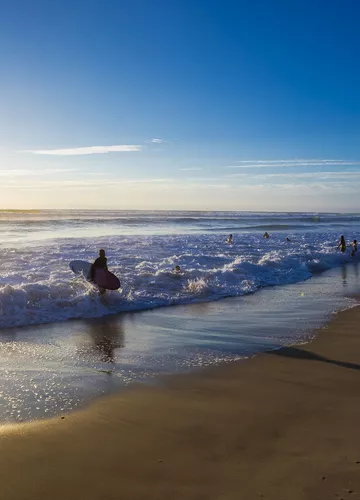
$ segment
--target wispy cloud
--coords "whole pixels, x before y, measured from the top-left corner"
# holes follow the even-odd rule
[[[9,179],[7,184],[2,182],[3,187],[7,185],[17,189],[53,189],[57,190],[62,189],[96,189],[98,190],[104,188],[128,188],[132,187],[142,189],[147,187],[152,190],[152,186],[163,187],[161,186],[167,187],[173,183],[174,179],[170,178],[148,178],[146,179],[101,179],[100,181],[96,179],[77,180],[36,180],[36,182],[30,182],[26,180],[22,183],[17,180],[16,181]]]
[[[318,192],[319,190],[326,191],[330,193],[335,193],[348,191],[351,192],[358,192],[358,186],[348,182],[327,183],[309,182],[304,183],[294,183],[290,184],[286,183],[281,184],[277,183],[262,184],[258,184],[241,186],[240,189],[247,191],[263,191],[270,192],[274,190],[283,191],[287,191],[293,195],[297,194],[301,191],[311,191]],[[235,186],[234,189],[238,189]]]
[[[306,159],[302,158],[302,159],[297,158],[295,159],[288,159],[266,160],[240,160],[236,162],[239,163],[269,163],[269,164],[289,162],[292,163],[317,162],[332,162],[330,163],[348,161],[350,160],[336,159],[322,159],[316,158]]]
[[[166,143],[167,141],[163,140],[165,139],[157,138],[151,138],[153,139],[146,140],[145,143],[149,144],[153,144],[157,145]]]
[[[161,144],[165,142],[163,139],[157,138],[152,138],[152,139],[147,142],[158,144]]]
[[[39,150],[26,150],[22,152],[31,153],[37,155],[45,155],[66,156],[81,155],[102,154],[114,152],[137,152],[141,150],[141,145],[113,145],[111,146],[94,146],[75,148],[61,149]]]
[[[231,178],[244,178],[257,179],[280,178],[288,179],[299,178],[309,178],[322,179],[341,178],[356,179],[360,180],[360,172],[356,171],[342,170],[344,171],[330,172],[317,172],[295,173],[274,173],[258,174],[240,173],[227,175],[224,177]]]
[[[32,176],[51,175],[56,173],[73,172],[77,171],[77,169],[67,168],[62,169],[38,169],[34,170],[28,169],[0,169],[0,177],[16,177],[20,176],[21,177]]]
[[[203,168],[197,167],[191,167],[189,168],[180,168],[181,171],[199,171],[203,170]]]
[[[237,169],[242,168],[244,169],[249,168],[273,168],[298,167],[307,167],[312,166],[316,167],[327,166],[341,166],[360,165],[360,160],[349,160],[339,159],[335,160],[327,159],[291,159],[289,160],[243,160],[237,163],[240,164],[224,166],[223,168]]]
[[[123,183],[132,184],[138,184],[157,183],[165,183],[174,181],[174,179],[172,178],[149,178],[151,179],[146,179],[122,180],[116,181],[119,183],[125,184]]]

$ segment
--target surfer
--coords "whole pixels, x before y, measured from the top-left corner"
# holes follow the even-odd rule
[[[346,244],[344,236],[342,234],[338,247],[342,253],[345,252],[346,248]]]
[[[263,236],[266,240],[267,239],[270,237],[269,235],[265,230],[265,232]]]
[[[91,281],[94,281],[95,269],[95,268],[99,268],[103,269],[108,270],[107,265],[107,259],[105,255],[105,250],[101,249],[99,251],[99,256],[94,262],[92,265],[91,270]],[[106,289],[99,287],[99,291],[100,295],[103,295],[106,291]]]
[[[230,234],[226,241],[226,243],[231,244],[233,243],[233,236],[234,235]]]
[[[357,241],[358,240],[354,239],[352,245],[353,249],[351,253],[351,256],[354,257],[356,252],[357,252]]]

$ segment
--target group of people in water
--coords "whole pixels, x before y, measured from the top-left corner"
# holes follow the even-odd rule
[[[346,242],[344,236],[342,235],[340,239],[340,241],[337,247],[343,254],[346,250]],[[357,246],[357,241],[358,240],[354,239],[350,246],[352,246],[351,256],[354,257],[358,249]]]
[[[90,279],[93,283],[96,268],[101,268],[107,270],[107,259],[105,255],[105,250],[101,249],[99,251],[99,256],[92,265],[90,275]],[[345,237],[342,235],[339,243],[337,247],[343,254],[346,250],[347,246],[346,244]],[[354,257],[358,249],[357,246],[357,240],[355,239],[348,245],[352,247],[351,257]],[[174,268],[174,274],[180,274],[183,272],[180,266],[176,265]],[[226,243],[233,244],[233,235],[229,234],[228,238],[226,239]],[[104,294],[106,290],[99,287],[99,291],[100,295]],[[266,239],[270,238],[270,235],[265,231],[263,237]],[[290,238],[286,237],[286,242],[291,242]]]
[[[233,236],[231,233],[226,240],[226,243],[231,244],[233,243]],[[266,239],[270,238],[270,235],[265,231],[264,235],[262,236]],[[286,241],[289,242],[291,241],[289,237],[286,237]]]
[[[231,244],[233,243],[233,236],[231,233],[226,240],[226,243]],[[266,239],[270,238],[270,235],[265,231],[264,235],[262,236]],[[289,242],[291,241],[289,237],[286,237],[286,241]]]
[[[337,247],[343,254],[346,250],[347,245],[346,244],[345,238],[342,234],[340,241]],[[355,238],[349,246],[352,246],[351,257],[354,257],[358,249],[357,246],[357,241]],[[231,233],[226,240],[226,243],[231,244],[233,244],[233,236]],[[270,238],[270,236],[266,230],[263,236],[266,239]],[[291,242],[290,238],[286,237],[286,242]]]

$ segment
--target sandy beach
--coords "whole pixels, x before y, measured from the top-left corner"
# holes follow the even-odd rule
[[[99,400],[85,410],[46,421],[1,427],[1,450],[2,498],[8,500],[79,499],[223,499],[253,498],[280,499],[360,498],[360,407],[357,396],[360,376],[360,344],[359,333],[360,307],[340,313],[312,342],[267,353],[245,361],[208,369],[197,374],[170,377],[167,384],[160,387],[135,386],[119,394]]]
[[[21,0],[3,2],[0,17],[1,62],[0,97],[0,439],[0,500],[360,500],[360,140],[360,69],[354,64],[360,52],[360,2],[223,2],[194,0],[53,2]]]

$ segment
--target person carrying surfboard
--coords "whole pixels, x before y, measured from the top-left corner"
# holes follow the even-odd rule
[[[108,270],[107,265],[107,259],[105,255],[105,250],[101,249],[99,251],[99,257],[95,260],[93,264],[92,264],[90,276],[91,277],[91,281],[94,281],[95,274],[95,270],[96,268],[100,268],[106,270]],[[100,295],[103,295],[106,291],[106,289],[104,288],[99,287],[99,291]]]

